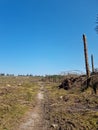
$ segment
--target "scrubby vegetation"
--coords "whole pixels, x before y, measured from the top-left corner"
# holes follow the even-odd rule
[[[35,101],[35,97],[37,93],[38,89],[38,86],[36,82],[35,81],[34,83],[35,79],[31,77],[11,77],[13,76],[3,77],[1,75],[0,80],[0,130],[13,130],[13,129],[18,127],[15,127],[19,124],[20,120],[25,113],[26,112],[31,108],[35,106],[36,102]]]
[[[93,91],[91,87],[90,87],[83,92],[82,90],[81,92],[81,76],[75,78],[77,79],[73,82],[71,82],[71,86],[70,89],[66,89],[66,91],[64,88],[60,89],[57,87],[60,86],[56,83],[52,84],[54,83],[47,84],[48,93],[49,97],[48,100],[49,104],[48,113],[48,117],[47,119],[50,123],[50,129],[53,130],[97,130],[98,128],[98,95],[93,93]],[[69,80],[72,81],[74,80]],[[73,77],[72,79],[74,79]],[[65,80],[67,80],[66,78]]]
[[[88,89],[85,89],[86,83],[86,76],[84,75],[80,75],[52,76],[45,77],[19,76],[0,76],[0,130],[17,130],[17,126],[21,123],[22,119],[25,115],[25,113],[34,108],[37,104],[36,99],[36,94],[37,96],[39,90],[43,91],[44,96],[44,100],[43,100],[41,105],[43,109],[41,111],[43,115],[45,122],[46,122],[47,130],[97,130],[98,128],[98,93],[95,94],[93,90],[93,84],[97,83],[98,79],[98,75],[96,74],[91,77],[91,86],[88,87]],[[98,91],[98,88],[95,89]]]

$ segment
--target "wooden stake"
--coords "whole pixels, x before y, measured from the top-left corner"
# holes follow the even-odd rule
[[[91,59],[92,69],[92,73],[94,73],[94,64],[93,55],[91,55]]]
[[[84,50],[85,62],[86,72],[87,80],[90,76],[90,72],[88,60],[88,55],[87,44],[86,37],[83,33],[83,38],[84,46]]]

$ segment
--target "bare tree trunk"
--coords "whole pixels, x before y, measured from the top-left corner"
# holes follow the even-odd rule
[[[83,38],[84,46],[84,50],[85,62],[86,71],[87,81],[88,83],[88,79],[90,76],[90,72],[88,60],[88,55],[87,44],[86,37],[83,33]],[[88,84],[87,82],[87,86],[88,88]]]
[[[93,55],[91,55],[91,59],[92,69],[92,73],[94,73],[94,64]]]

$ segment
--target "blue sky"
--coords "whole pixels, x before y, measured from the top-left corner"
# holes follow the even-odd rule
[[[98,13],[98,1],[96,0],[68,0],[0,0],[0,72],[8,73],[21,74],[25,74],[30,73],[34,75],[54,74],[58,74],[63,71],[74,70],[80,70],[85,72],[85,68],[84,57],[83,47],[82,34],[85,33],[87,37],[89,56],[89,63],[90,61],[90,55],[93,54],[94,56],[95,67],[98,68],[98,36],[94,29],[96,25],[96,17]]]

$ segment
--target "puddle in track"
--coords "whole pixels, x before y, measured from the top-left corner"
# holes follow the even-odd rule
[[[23,120],[19,128],[17,129],[20,130],[47,130],[45,127],[43,117],[42,100],[43,102],[44,96],[44,95],[42,91],[40,90],[38,94],[37,95],[37,103],[34,109],[33,107],[33,110],[29,111]]]

